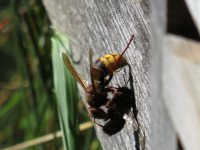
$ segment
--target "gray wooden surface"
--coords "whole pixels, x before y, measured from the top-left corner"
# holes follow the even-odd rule
[[[177,134],[181,141],[182,145],[185,150],[199,150],[200,144],[200,133],[200,125],[200,81],[199,77],[200,75],[200,43],[196,41],[190,40],[179,36],[171,35],[166,35],[165,38],[165,45],[163,55],[163,66],[165,69],[163,70],[162,79],[163,86],[164,100],[168,112],[174,126]]]
[[[133,127],[125,128],[116,135],[109,137],[103,133],[101,128],[95,126],[99,140],[100,139],[103,149],[107,150],[114,149],[126,149],[128,150],[137,148],[135,143],[139,142],[140,149],[164,150],[173,150],[177,149],[178,137],[184,149],[199,149],[200,137],[196,132],[200,131],[199,125],[200,123],[199,106],[199,57],[199,43],[173,35],[169,36],[166,34],[167,24],[167,0],[155,0],[151,2],[151,20],[150,17],[150,4],[149,0],[128,0],[124,1],[120,0],[81,0],[43,0],[52,22],[53,26],[59,30],[64,32],[78,41],[79,45],[72,45],[72,48],[75,60],[79,60],[82,55],[81,63],[76,65],[76,69],[82,74],[84,78],[90,81],[88,56],[89,48],[93,48],[94,52],[94,60],[107,53],[121,53],[126,46],[132,34],[135,34],[135,43],[131,43],[130,47],[125,55],[131,65],[134,78],[136,101],[138,112],[138,120],[140,129],[138,133],[138,137],[134,135]],[[187,6],[199,33],[199,1],[193,0],[185,0]],[[112,84],[116,84],[125,85],[122,77],[124,70],[115,75]],[[84,101],[85,95],[83,89],[79,86]],[[150,48],[150,36],[151,38],[151,51]],[[150,32],[150,23],[151,25],[151,35]]]
[[[200,132],[199,93],[199,71],[200,52],[199,41],[194,41],[175,35],[168,35],[166,32],[167,18],[166,11],[167,7],[166,0],[155,0],[151,2],[152,17],[152,32],[151,63],[151,91],[151,130],[150,143],[153,150],[167,149],[173,150],[178,149],[178,138],[181,146],[186,150],[195,150],[199,149],[200,137],[198,133]],[[199,9],[194,9],[199,7],[199,3],[195,3],[195,0],[185,0],[194,22],[197,29],[199,29],[199,19],[198,15]],[[184,30],[190,30],[188,27]]]
[[[88,81],[90,79],[89,72],[89,63],[88,58],[89,48],[93,48],[94,52],[94,60],[107,53],[121,53],[126,46],[132,34],[135,34],[135,45],[133,42],[125,55],[131,65],[134,78],[134,82],[136,98],[136,103],[138,110],[138,117],[140,129],[139,135],[140,139],[139,140],[141,149],[150,149],[149,139],[150,131],[150,117],[149,113],[150,109],[150,97],[149,68],[150,66],[149,61],[150,57],[149,52],[150,49],[149,42],[150,37],[149,0],[127,0],[125,1],[119,0],[48,0],[43,0],[48,13],[54,27],[64,32],[78,41],[79,45],[72,45],[72,50],[74,54],[74,57],[77,61],[81,56],[83,56],[80,64],[75,67]],[[98,137],[100,140],[104,150],[115,150],[113,149],[128,150],[135,149],[135,142],[133,130],[125,128],[117,134],[110,137],[103,133],[101,128],[95,126]],[[114,76],[113,84],[119,83],[121,85],[125,85],[122,79],[123,71]],[[80,86],[80,89],[83,99],[84,99],[85,94]]]
[[[151,91],[151,134],[150,138],[151,148],[153,150],[175,150],[177,144],[175,131],[174,130],[170,119],[168,113],[164,104],[163,93],[164,95],[162,79],[163,71],[165,69],[163,66],[163,54],[164,48],[163,50],[165,31],[166,33],[166,20],[167,22],[166,13],[166,0],[154,0],[151,4],[152,15],[151,18],[153,18],[151,24],[152,22],[152,37],[151,58],[151,86],[152,84]]]

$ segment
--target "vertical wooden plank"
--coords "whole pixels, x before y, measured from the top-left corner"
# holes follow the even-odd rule
[[[139,135],[139,139],[134,138],[133,126],[130,130],[125,128],[117,134],[110,137],[104,134],[100,127],[96,127],[97,134],[102,144],[103,149],[111,150],[112,149],[135,149],[135,141],[137,140],[140,144],[140,149],[150,149],[149,136],[150,132],[149,99],[150,95],[149,92],[150,88],[149,75],[149,39],[150,35],[149,18],[149,1],[131,0],[122,1],[122,0],[78,0],[43,0],[50,17],[53,25],[78,41],[79,45],[72,45],[72,49],[74,54],[75,59],[79,59],[81,54],[83,56],[80,64],[76,66],[77,70],[88,80],[90,79],[89,74],[89,63],[88,58],[89,48],[93,48],[94,52],[94,60],[107,53],[121,53],[126,46],[132,34],[135,34],[135,43],[131,44],[129,49],[125,54],[132,68],[132,72],[134,77],[134,82],[136,98],[136,103],[138,110],[138,117],[140,128]],[[123,86],[124,82],[122,77],[125,72],[121,71],[114,76],[113,85],[119,84]],[[79,89],[83,92],[82,97],[84,98],[85,94],[81,88]]]
[[[176,148],[176,136],[173,128],[167,111],[164,105],[163,94],[164,94],[163,87],[162,77],[163,71],[165,68],[163,68],[163,55],[164,37],[166,30],[166,6],[167,8],[166,0],[154,0],[151,4],[152,16],[151,14],[152,21],[151,19],[152,27],[152,37],[151,58],[151,88],[152,86],[151,93],[152,91],[151,100],[151,134],[150,138],[151,142],[150,141],[152,150],[175,150]]]
[[[164,98],[167,109],[171,118],[176,131],[185,150],[198,150],[200,146],[200,134],[196,134],[200,132],[200,84],[199,86],[200,80],[199,81],[200,71],[200,43],[177,36],[173,35],[168,35],[165,39],[165,49],[163,55],[163,65],[165,69],[163,72],[163,82]]]

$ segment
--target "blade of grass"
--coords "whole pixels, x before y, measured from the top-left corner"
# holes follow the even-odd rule
[[[63,34],[54,34],[51,40],[52,40],[52,49],[53,71],[54,81],[56,96],[57,97],[58,109],[59,117],[61,129],[63,133],[63,144],[65,149],[74,150],[79,149],[79,137],[79,131],[78,127],[79,123],[78,118],[78,98],[76,82],[75,80],[64,66],[64,64],[61,55],[62,52],[67,52],[67,54],[71,54],[70,49],[69,40],[68,36],[67,36]]]

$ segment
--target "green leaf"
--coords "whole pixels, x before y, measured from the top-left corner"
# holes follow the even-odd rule
[[[52,45],[52,53],[53,69],[53,73],[54,83],[57,101],[58,107],[60,125],[63,133],[63,144],[65,149],[68,150],[74,150],[79,149],[79,137],[79,129],[78,110],[78,98],[76,81],[72,75],[71,77],[71,75],[64,65],[61,55],[63,52],[67,53],[69,57],[71,57],[70,44],[69,45],[70,40],[69,37],[63,34],[54,34],[52,38],[51,37]]]

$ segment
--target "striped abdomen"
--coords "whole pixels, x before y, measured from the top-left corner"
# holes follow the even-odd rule
[[[95,63],[92,69],[92,73],[95,80],[100,80],[102,81],[108,74],[109,76],[110,70],[112,66],[117,60],[120,56],[119,54],[114,53],[112,54],[107,54],[102,57],[99,58]],[[129,65],[128,64],[125,58],[125,57],[122,56],[120,60],[113,69],[113,71],[115,71],[125,66],[125,65]]]

